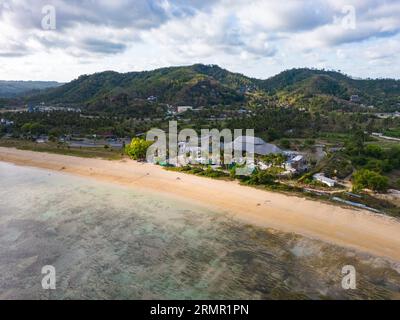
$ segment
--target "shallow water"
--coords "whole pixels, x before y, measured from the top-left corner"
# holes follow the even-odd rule
[[[400,298],[400,266],[381,259],[302,237],[245,225],[232,219],[226,215],[155,194],[140,192],[133,189],[45,170],[16,166],[0,162],[0,299],[255,299],[331,299]],[[341,286],[342,276],[341,272],[343,265],[353,265],[357,271],[357,290],[344,290]],[[43,290],[41,269],[44,265],[54,265],[57,273],[57,290]]]

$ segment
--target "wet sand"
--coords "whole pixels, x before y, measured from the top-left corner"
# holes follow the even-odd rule
[[[290,232],[379,256],[389,258],[395,261],[400,261],[400,222],[393,218],[375,214],[362,210],[349,209],[309,200],[294,196],[289,196],[242,186],[235,182],[220,181],[173,172],[166,171],[154,165],[138,163],[131,160],[113,161],[90,159],[5,148],[0,148],[0,160],[18,165],[29,166],[53,170],[114,183],[163,194],[228,214],[242,222],[257,226],[271,228],[286,232]]]

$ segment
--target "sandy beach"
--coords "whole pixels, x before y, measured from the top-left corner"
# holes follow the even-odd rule
[[[374,255],[388,258],[400,262],[400,221],[395,219],[361,210],[349,209],[309,200],[303,198],[258,190],[253,188],[242,186],[235,182],[221,181],[173,172],[167,171],[157,166],[135,162],[130,160],[114,161],[81,158],[68,156],[25,151],[0,147],[0,161],[58,171],[124,185],[166,195],[195,203],[227,214],[246,223],[263,227],[271,228],[286,232],[291,232]]]

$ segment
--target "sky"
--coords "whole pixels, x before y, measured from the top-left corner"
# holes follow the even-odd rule
[[[81,75],[110,70],[121,72],[149,70],[169,66],[190,65],[195,63],[216,64],[228,70],[263,79],[270,77],[284,70],[296,67],[307,67],[339,70],[354,77],[368,78],[400,78],[400,0],[202,0],[0,0],[0,80],[52,80],[66,82],[74,79]]]

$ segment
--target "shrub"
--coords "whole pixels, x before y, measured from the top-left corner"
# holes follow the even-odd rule
[[[367,169],[363,169],[356,172],[353,176],[353,188],[356,190],[360,190],[366,188],[376,191],[384,192],[387,191],[389,184],[388,178],[383,176],[376,172]]]
[[[270,173],[266,171],[257,171],[253,173],[247,182],[248,184],[259,185],[270,185],[275,183],[275,176]]]
[[[378,159],[382,159],[384,156],[384,151],[380,146],[376,145],[367,145],[364,149],[364,154],[370,157],[372,157]]]

